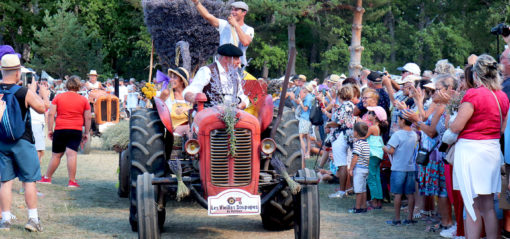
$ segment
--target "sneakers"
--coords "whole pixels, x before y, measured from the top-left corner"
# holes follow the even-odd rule
[[[45,177],[47,176],[42,176],[41,180],[38,181],[38,183],[47,184],[52,184],[51,182],[51,178]]]
[[[404,225],[412,225],[418,223],[416,220],[405,220],[401,223]]]
[[[343,198],[345,196],[345,192],[343,191],[338,191],[334,193],[329,195],[328,197],[331,198]]]
[[[9,231],[11,227],[11,221],[6,221],[2,220],[0,223],[0,231]]]
[[[440,234],[441,237],[446,238],[454,238],[456,236],[457,226],[458,225],[454,225],[450,227],[441,231]]]
[[[352,208],[351,210],[350,208],[348,212],[350,213],[357,214],[362,213],[366,213],[367,211],[366,207],[365,209],[360,209]]]
[[[41,227],[40,219],[37,223],[33,220],[35,219],[30,218],[25,226],[25,228],[27,231],[36,232],[42,232],[43,230],[42,225]]]
[[[69,188],[78,188],[81,186],[76,182],[78,181],[75,181],[69,180],[68,185]]]

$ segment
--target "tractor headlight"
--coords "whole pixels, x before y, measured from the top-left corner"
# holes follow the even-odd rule
[[[200,145],[198,141],[199,140],[193,139],[189,140],[185,143],[185,150],[188,154],[193,156],[194,155],[198,154],[198,153],[200,149]]]
[[[276,144],[274,140],[270,138],[266,138],[261,141],[261,148],[262,152],[268,155],[273,153],[276,149]]]

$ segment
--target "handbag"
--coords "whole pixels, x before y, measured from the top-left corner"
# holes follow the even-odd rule
[[[418,150],[416,161],[416,163],[421,165],[423,166],[427,166],[430,160],[430,155],[431,153],[436,147],[440,141],[438,139],[438,141],[432,148],[431,146],[431,150],[427,150],[422,147]]]
[[[449,164],[453,166],[454,162],[455,146],[456,143],[453,143],[449,148],[449,149],[446,154],[445,159],[448,163]]]
[[[323,125],[324,122],[321,109],[316,100],[312,106],[309,118],[312,125]]]

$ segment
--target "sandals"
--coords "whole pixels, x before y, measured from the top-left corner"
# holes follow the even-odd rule
[[[453,225],[453,224],[449,226],[445,226],[440,223],[436,224],[431,226],[429,226],[424,230],[427,232],[438,232],[438,231],[451,228]]]

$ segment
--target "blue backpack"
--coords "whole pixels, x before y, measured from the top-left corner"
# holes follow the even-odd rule
[[[24,118],[22,116],[22,112],[18,101],[14,94],[21,89],[21,86],[15,85],[8,89],[0,89],[0,94],[3,94],[2,100],[6,102],[6,108],[0,122],[0,141],[7,143],[11,143],[15,142],[22,137],[25,132],[25,123],[28,116],[30,112],[27,111]]]

